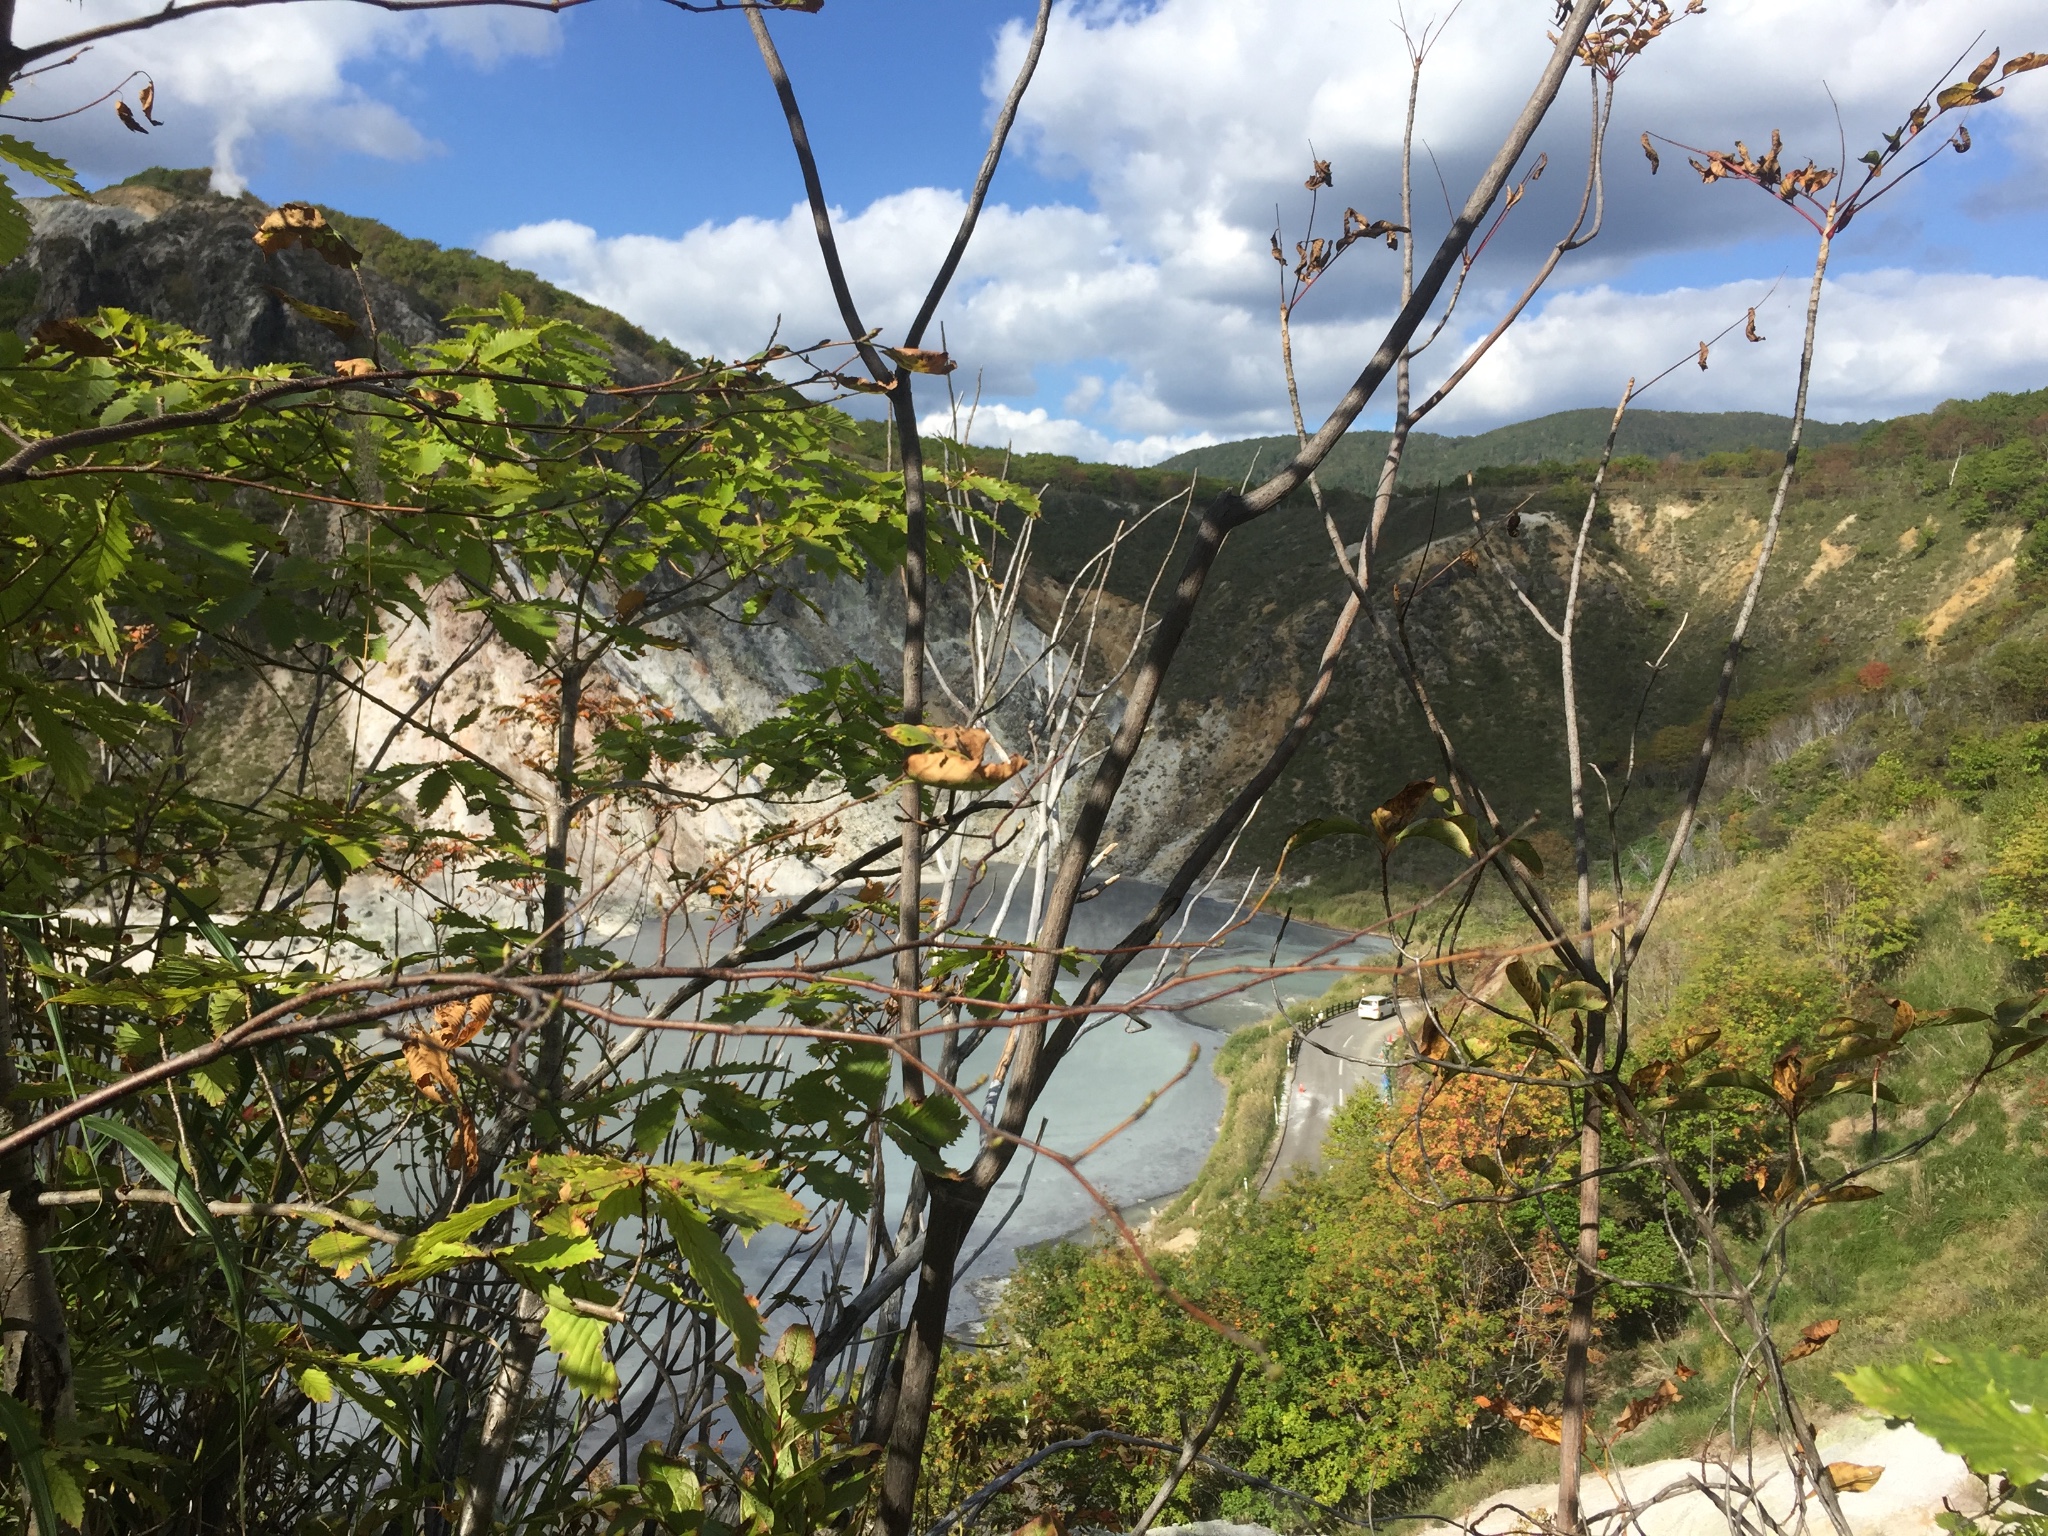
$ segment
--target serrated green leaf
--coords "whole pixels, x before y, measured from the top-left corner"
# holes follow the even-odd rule
[[[671,1132],[681,1108],[682,1100],[679,1092],[669,1091],[643,1104],[635,1115],[632,1128],[632,1141],[635,1149],[643,1155],[652,1153],[661,1147]]]
[[[1959,1455],[1980,1478],[2001,1475],[2022,1487],[2048,1479],[2048,1361],[1993,1351],[1961,1351],[1939,1364],[1931,1353],[1922,1363],[1881,1367],[1868,1365],[1837,1376],[1859,1401],[1895,1419],[1907,1419],[1953,1454]]]
[[[764,1330],[757,1311],[747,1297],[734,1265],[701,1215],[670,1193],[658,1192],[655,1204],[692,1276],[733,1336],[735,1357],[742,1365],[752,1366],[757,1358]]]
[[[10,135],[0,134],[0,158],[53,187],[72,196],[82,198],[87,195],[75,172],[65,161],[29,142]]]
[[[453,785],[452,775],[444,768],[436,767],[428,772],[422,779],[415,796],[416,809],[423,816],[431,816],[443,802]]]
[[[549,1345],[558,1358],[558,1368],[564,1380],[587,1398],[607,1401],[617,1395],[620,1383],[615,1369],[605,1352],[606,1322],[555,1303],[569,1300],[561,1291],[551,1288],[544,1319]]]
[[[497,1250],[493,1256],[506,1267],[542,1272],[559,1272],[602,1258],[602,1250],[594,1238],[557,1234],[547,1234],[522,1243]]]
[[[332,1401],[334,1394],[333,1380],[325,1371],[313,1366],[308,1366],[298,1373],[297,1384],[301,1392],[313,1402],[324,1404]]]
[[[85,1503],[82,1489],[67,1469],[55,1461],[45,1461],[45,1476],[49,1484],[52,1506],[60,1520],[73,1529],[82,1529],[85,1516]]]
[[[367,1278],[373,1278],[375,1272],[371,1260],[373,1239],[361,1234],[338,1229],[323,1233],[309,1241],[307,1255],[313,1262],[334,1270],[338,1280],[347,1280],[356,1268],[362,1268]]]
[[[492,603],[486,610],[486,616],[500,638],[536,663],[545,663],[559,627],[554,615],[539,606],[521,603]]]
[[[0,178],[0,265],[10,264],[25,252],[32,236],[32,226],[22,205],[5,182],[5,178]]]

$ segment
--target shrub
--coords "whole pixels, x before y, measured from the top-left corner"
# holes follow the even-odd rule
[[[1776,882],[1793,943],[1822,956],[1845,980],[1862,981],[1891,965],[1910,948],[1914,935],[1906,903],[1906,876],[1903,862],[1874,827],[1858,820],[1807,825],[1793,839]]]
[[[1941,793],[1941,784],[1914,770],[1899,751],[1889,750],[1880,754],[1850,788],[1846,801],[1860,814],[1880,823],[1888,821],[1917,805],[1931,801]]]
[[[2002,700],[2031,717],[2039,715],[2048,703],[2048,641],[2017,639],[2000,643],[1984,661],[1984,673]],[[2043,524],[2028,536],[2031,541],[2037,534],[2048,535],[2048,524]]]
[[[1333,1502],[1358,1501],[1435,1469],[1454,1453],[1472,1416],[1471,1395],[1496,1383],[1527,1313],[1517,1305],[1527,1273],[1489,1209],[1436,1209],[1414,1200],[1389,1169],[1383,1104],[1361,1093],[1332,1122],[1324,1170],[1294,1178],[1279,1195],[1214,1214],[1192,1256],[1154,1259],[1171,1283],[1223,1320],[1261,1340],[1282,1370],[1270,1379],[1252,1364],[1210,1449],[1219,1459]],[[1008,1285],[979,1350],[950,1353],[934,1421],[929,1501],[934,1513],[1001,1466],[1053,1440],[1102,1426],[1178,1441],[1184,1416],[1206,1412],[1239,1351],[1158,1293],[1121,1248],[1084,1249],[1067,1243],[1027,1256]],[[1047,1503],[1112,1526],[1137,1514],[1161,1477],[1159,1457],[1110,1446],[1051,1459],[995,1513],[1022,1520]],[[1172,1517],[1266,1514],[1263,1495],[1199,1470],[1170,1505]],[[1475,1181],[1453,1161],[1447,1170],[1461,1185]]]
[[[2003,839],[1986,880],[1987,892],[1997,904],[1984,921],[1985,936],[2011,944],[2028,960],[2048,959],[2048,806],[2038,806]]]

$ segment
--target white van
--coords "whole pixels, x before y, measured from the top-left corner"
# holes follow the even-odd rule
[[[1357,1018],[1368,1021],[1380,1021],[1396,1018],[1398,1011],[1396,1001],[1393,997],[1381,994],[1371,994],[1362,998],[1357,1005]]]

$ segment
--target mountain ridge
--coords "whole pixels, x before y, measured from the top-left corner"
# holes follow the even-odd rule
[[[1475,470],[1597,458],[1613,417],[1609,408],[1593,407],[1554,412],[1467,436],[1417,432],[1409,437],[1399,479],[1406,486],[1445,482]],[[1720,454],[1782,448],[1790,432],[1790,418],[1765,412],[1632,411],[1624,420],[1615,451],[1622,456],[1694,461]],[[1185,451],[1154,466],[1240,481],[1260,463],[1276,468],[1292,457],[1296,443],[1292,437],[1274,436],[1238,440]],[[1375,487],[1390,436],[1385,430],[1354,430],[1340,440],[1318,474],[1322,485],[1370,493]],[[1859,439],[1882,422],[1831,423],[1808,420],[1802,438],[1810,450]]]

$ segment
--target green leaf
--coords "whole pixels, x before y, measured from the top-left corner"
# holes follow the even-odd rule
[[[898,723],[887,727],[880,733],[900,746],[911,749],[933,748],[939,744],[939,739],[932,730],[918,725]]]
[[[961,489],[980,493],[994,503],[1014,505],[1031,517],[1040,513],[1040,501],[1036,494],[1022,486],[978,473],[969,473],[960,477],[958,483]]]
[[[0,158],[51,186],[74,197],[84,198],[87,194],[76,174],[66,162],[28,142],[10,135],[0,134]]]
[[[1505,851],[1521,862],[1533,873],[1540,877],[1544,872],[1543,860],[1529,839],[1515,838],[1507,841],[1504,845]]]
[[[1595,1012],[1606,1010],[1610,1001],[1599,988],[1584,980],[1575,980],[1553,987],[1548,995],[1547,1003],[1550,1012],[1586,1011]]]
[[[1930,1353],[1922,1363],[1885,1367],[1867,1366],[1837,1376],[1859,1401],[1895,1419],[1908,1419],[1948,1451],[1961,1457],[1981,1478],[2000,1474],[2021,1487],[2048,1479],[2048,1361],[1992,1351],[1959,1352],[1950,1359]]]
[[[313,1402],[325,1404],[332,1401],[334,1394],[334,1383],[328,1373],[318,1367],[308,1366],[297,1375],[297,1384],[302,1393]]]
[[[643,1155],[652,1153],[661,1147],[672,1130],[681,1108],[682,1099],[680,1094],[672,1090],[644,1103],[635,1115],[632,1130],[632,1139],[635,1149]]]
[[[606,1322],[568,1308],[566,1295],[557,1288],[550,1287],[544,1321],[550,1347],[556,1353],[562,1378],[586,1397],[606,1401],[618,1395],[619,1379],[605,1352]]]
[[[2040,993],[2027,996],[2004,999],[1994,1005],[1994,1019],[2001,1028],[2013,1028],[2040,1006],[2043,999]]]
[[[558,632],[558,625],[553,615],[537,605],[521,603],[492,603],[486,610],[487,617],[500,638],[539,665],[547,661],[550,647]]]
[[[1771,1085],[1754,1072],[1740,1069],[1724,1069],[1708,1073],[1699,1079],[1697,1086],[1702,1089],[1723,1088],[1731,1087],[1775,1097],[1775,1091]]]
[[[1499,1188],[1505,1181],[1505,1177],[1499,1164],[1491,1157],[1481,1154],[1474,1154],[1462,1158],[1461,1163],[1468,1171],[1481,1178],[1495,1188]]]
[[[381,1281],[387,1285],[412,1283],[468,1261],[490,1257],[492,1250],[472,1244],[466,1240],[499,1215],[519,1204],[519,1196],[508,1196],[471,1205],[407,1240],[393,1256],[393,1262]]]
[[[950,1172],[942,1153],[962,1135],[966,1122],[965,1112],[952,1097],[933,1094],[916,1104],[901,1100],[888,1108],[883,1117],[883,1129],[893,1142],[929,1174],[942,1176]]]
[[[602,1258],[602,1250],[594,1238],[556,1234],[546,1234],[523,1243],[497,1250],[495,1256],[500,1263],[511,1268],[542,1272],[559,1272]]]
[[[752,1366],[757,1358],[764,1330],[758,1314],[747,1297],[734,1266],[703,1217],[677,1197],[664,1191],[657,1194],[656,1205],[693,1277],[733,1336],[735,1357],[742,1365]]]
[[[72,1529],[82,1529],[85,1513],[84,1493],[69,1471],[59,1463],[46,1461],[43,1469],[50,1488],[52,1504],[59,1518]]]
[[[1535,973],[1524,959],[1517,958],[1509,962],[1506,968],[1507,978],[1518,994],[1533,1013],[1541,1014],[1543,1008],[1542,995]]]
[[[0,265],[8,264],[19,258],[27,249],[32,235],[32,227],[25,210],[4,177],[0,177]]]
[[[1395,834],[1391,841],[1397,844],[1419,837],[1435,841],[1466,858],[1473,857],[1473,846],[1468,830],[1456,820],[1446,817],[1433,817],[1415,821]]]
[[[428,772],[422,779],[415,797],[416,808],[422,816],[431,816],[446,797],[453,785],[453,778],[445,768],[437,767]]]
[[[361,1234],[337,1229],[319,1235],[310,1241],[306,1252],[313,1262],[334,1270],[338,1280],[347,1280],[356,1268],[363,1268],[366,1278],[374,1278],[375,1273],[371,1258],[373,1240]]]
[[[39,1529],[55,1533],[59,1527],[59,1519],[40,1435],[24,1405],[10,1394],[0,1391],[0,1434],[5,1436],[27,1492]]]

